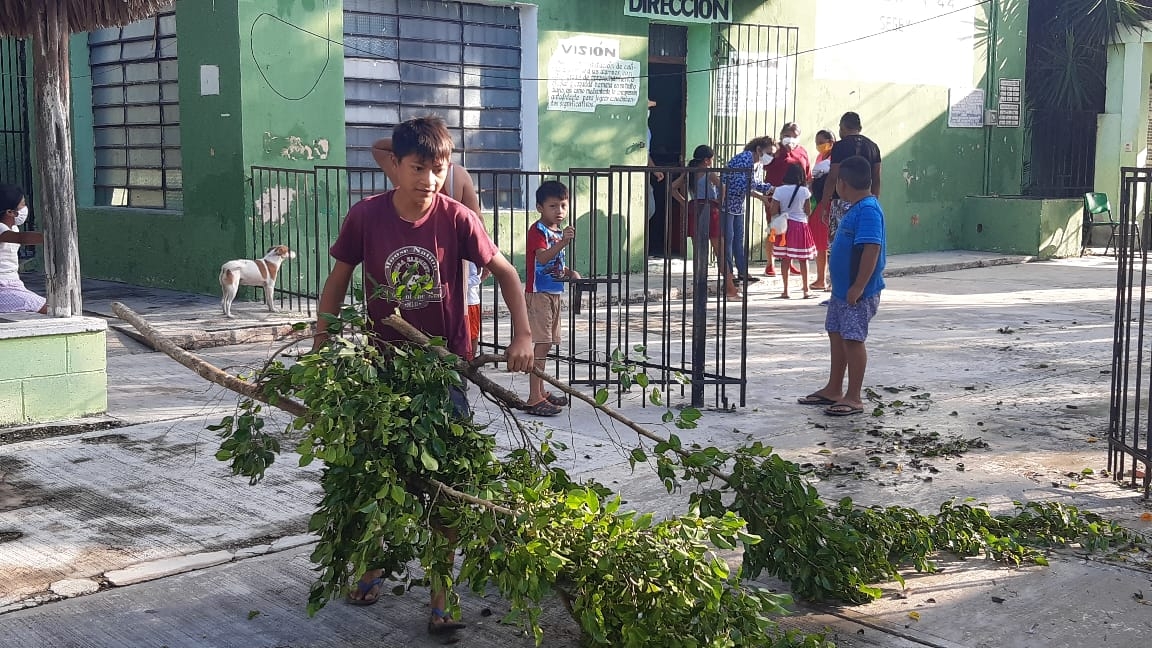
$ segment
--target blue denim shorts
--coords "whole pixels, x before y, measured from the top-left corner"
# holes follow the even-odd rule
[[[848,304],[845,300],[835,297],[830,299],[826,316],[825,328],[828,333],[838,333],[844,340],[863,342],[867,339],[870,321],[877,313],[880,302],[880,293],[870,297],[861,299],[854,305]]]

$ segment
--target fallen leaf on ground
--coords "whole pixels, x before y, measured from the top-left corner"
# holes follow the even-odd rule
[[[920,615],[917,611],[913,611],[908,613],[908,616],[912,619],[917,621],[920,619]]]

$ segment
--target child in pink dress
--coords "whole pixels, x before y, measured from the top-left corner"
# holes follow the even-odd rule
[[[769,219],[781,213],[786,215],[788,221],[784,245],[777,245],[774,250],[775,257],[781,259],[781,276],[783,284],[783,291],[779,298],[789,299],[789,279],[791,260],[797,260],[800,264],[801,284],[805,300],[811,297],[808,279],[808,261],[817,257],[817,251],[814,240],[808,225],[808,218],[811,210],[810,199],[812,194],[806,186],[805,172],[801,164],[791,164],[786,171],[783,184],[777,187],[773,193],[769,207]]]

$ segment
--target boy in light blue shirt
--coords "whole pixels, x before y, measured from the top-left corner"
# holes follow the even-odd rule
[[[836,189],[841,198],[853,204],[841,221],[831,245],[829,257],[829,269],[832,282],[832,293],[824,326],[830,338],[831,370],[828,381],[823,388],[799,400],[801,404],[825,406],[824,412],[831,416],[848,416],[862,413],[864,409],[861,394],[867,362],[866,342],[870,321],[877,313],[884,284],[883,275],[886,256],[884,216],[878,200],[871,192],[871,164],[864,157],[854,156],[841,163]],[[845,370],[848,376],[847,389],[843,389]]]

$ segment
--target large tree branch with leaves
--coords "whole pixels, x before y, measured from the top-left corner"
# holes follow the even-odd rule
[[[687,512],[658,522],[652,515],[618,511],[620,499],[596,482],[576,483],[553,462],[562,446],[548,435],[498,458],[494,438],[470,420],[455,416],[448,393],[465,376],[486,391],[493,384],[480,370],[487,358],[468,365],[397,318],[384,321],[413,342],[397,347],[372,344],[370,335],[341,336],[290,366],[272,361],[250,381],[233,378],[157,336],[139,317],[117,304],[115,313],[138,328],[157,347],[203,376],[242,395],[236,413],[212,428],[223,438],[217,458],[229,462],[234,473],[258,483],[279,452],[281,439],[297,436],[301,464],[323,460],[321,503],[309,526],[321,538],[311,558],[322,568],[308,602],[311,613],[347,591],[350,582],[369,569],[382,569],[397,581],[396,591],[437,580],[448,591],[455,581],[444,537],[432,529],[452,527],[464,559],[458,580],[479,592],[494,584],[511,605],[511,615],[542,640],[539,613],[546,597],[556,590],[592,646],[823,646],[823,637],[784,633],[766,615],[782,612],[788,598],[766,592],[748,581],[765,572],[789,582],[794,592],[808,600],[862,602],[879,596],[878,582],[901,579],[900,568],[934,569],[930,556],[937,551],[986,556],[1009,563],[1045,562],[1045,548],[1073,543],[1097,549],[1135,540],[1111,522],[1059,503],[1020,504],[1014,515],[994,515],[982,506],[946,502],[931,516],[906,507],[858,507],[847,497],[834,504],[823,502],[802,469],[758,442],[730,450],[683,443],[676,433],[649,430],[607,405],[607,391],[588,396],[544,375],[551,384],[637,433],[637,444],[625,447],[632,465],[651,465],[670,493],[689,491]],[[695,427],[698,413],[675,413],[624,354],[616,355],[619,380],[666,408],[665,423],[682,428]],[[284,409],[296,418],[282,434],[265,429],[261,402]],[[363,314],[343,311],[333,329],[364,327]],[[744,568],[732,571],[717,551],[741,548]],[[410,569],[418,560],[422,575]]]

